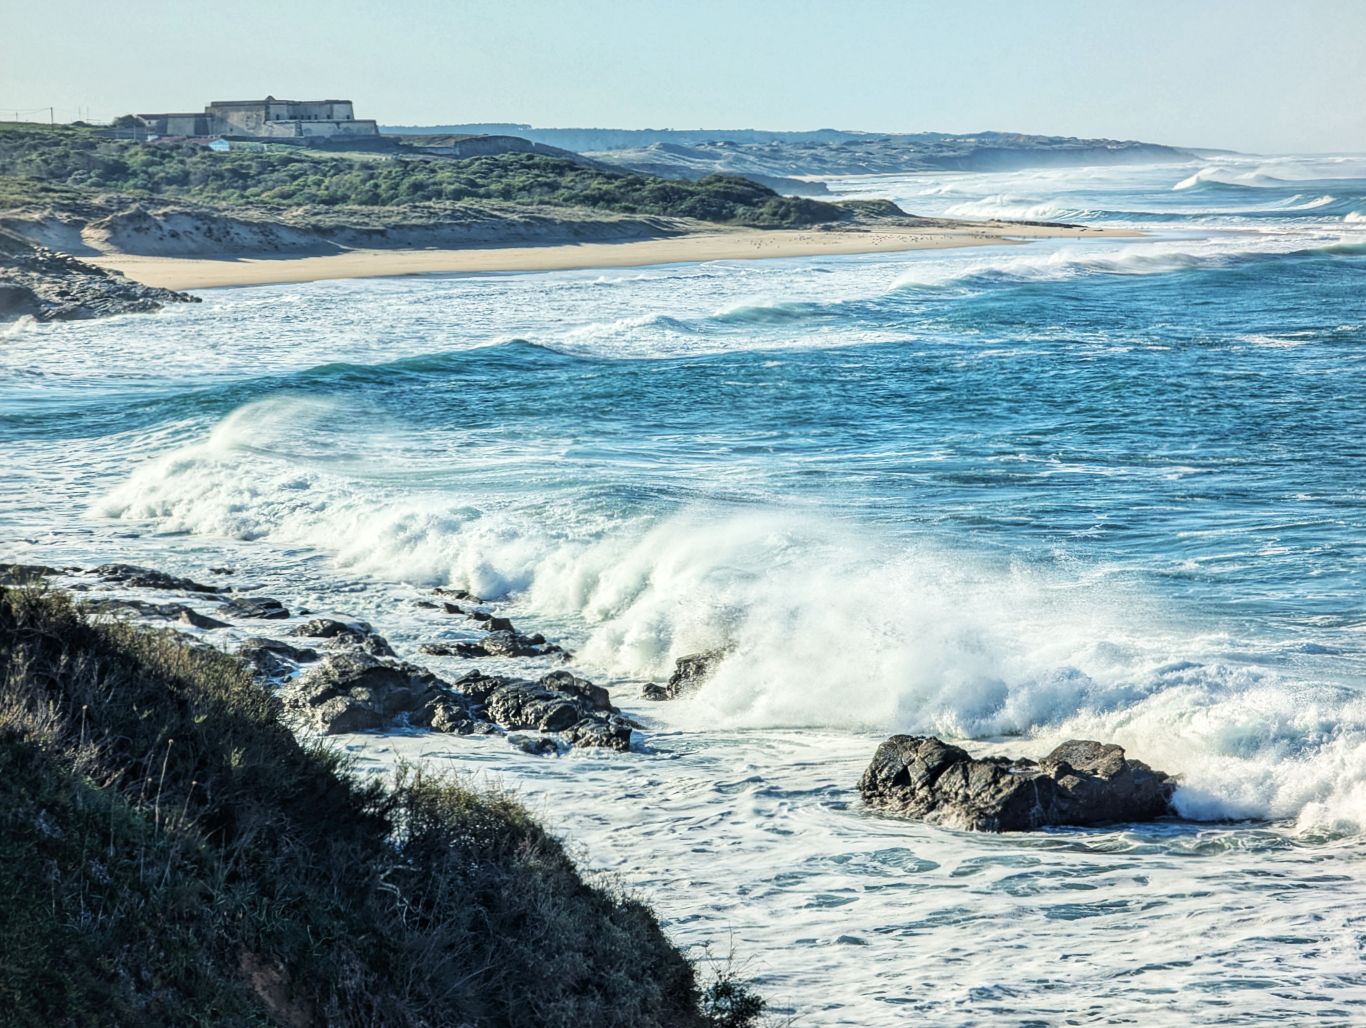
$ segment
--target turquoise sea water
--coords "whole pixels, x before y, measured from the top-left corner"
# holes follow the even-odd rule
[[[683,943],[730,951],[778,1005],[811,1024],[992,1023],[1361,1023],[1366,1013],[1366,158],[1224,158],[1199,165],[846,179],[830,185],[844,195],[893,196],[915,213],[1079,221],[1148,234],[945,251],[550,274],[432,277],[209,291],[200,305],[93,324],[9,327],[0,338],[0,554],[48,563],[129,560],[191,574],[224,563],[293,605],[369,618],[409,655],[420,641],[459,632],[412,604],[426,586],[452,583],[505,601],[519,620],[563,639],[585,670],[648,722],[640,754],[532,760],[495,741],[391,736],[349,740],[369,767],[412,754],[511,783],[596,866],[645,891]],[[876,742],[894,730],[942,734],[990,751],[1038,753],[1070,735],[1112,739],[1184,780],[1176,804],[1188,820],[1110,830],[987,839],[864,814],[852,789]],[[680,655],[724,642],[734,653],[696,699],[653,706],[634,697]]]

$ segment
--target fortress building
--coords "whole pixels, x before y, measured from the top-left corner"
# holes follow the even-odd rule
[[[344,137],[375,137],[379,135],[376,121],[372,119],[356,120],[351,100],[289,101],[268,96],[264,100],[244,101],[215,101],[208,105],[202,114],[190,113],[138,114],[138,118],[156,135],[197,137],[216,135],[265,139],[320,139]]]

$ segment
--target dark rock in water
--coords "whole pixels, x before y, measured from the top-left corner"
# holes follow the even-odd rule
[[[486,654],[493,656],[513,657],[534,655],[535,651],[531,645],[525,642],[512,631],[493,631],[480,640],[479,644]]]
[[[37,582],[46,577],[61,574],[57,569],[41,565],[7,563],[0,565],[0,585],[13,586]]]
[[[280,601],[268,598],[239,598],[230,601],[219,608],[225,614],[231,617],[246,619],[284,619],[290,616],[289,612]]]
[[[419,600],[415,601],[415,605],[421,608],[432,609],[439,609],[437,604],[427,600]]]
[[[176,618],[179,622],[188,626],[206,630],[213,630],[232,627],[227,623],[199,613],[188,607],[182,607]]]
[[[447,657],[453,656],[466,657],[474,657],[486,655],[480,645],[472,643],[457,642],[453,643],[424,643],[419,645],[419,651],[429,655]]]
[[[516,635],[513,623],[510,619],[493,615],[487,611],[477,610],[472,610],[468,612],[470,618],[480,623],[481,627],[491,632],[507,632]]]
[[[1082,740],[1067,741],[1037,762],[1028,759],[972,758],[966,751],[935,738],[898,735],[881,744],[860,782],[860,791],[866,804],[894,813],[962,829],[997,832],[1033,830],[1049,826],[1081,826],[1112,822],[1148,821],[1169,814],[1177,779],[1126,757],[1120,746]]]
[[[409,723],[417,727],[428,727],[433,731],[450,734],[494,734],[498,730],[491,722],[473,717],[464,701],[442,696],[428,703],[420,713],[410,716]]]
[[[212,574],[228,576],[233,575],[236,573],[235,569],[224,567],[211,567],[207,570]]]
[[[225,591],[218,587],[199,583],[187,578],[174,576],[152,569],[133,565],[114,563],[96,567],[92,572],[104,581],[137,588],[207,593],[217,593]]]
[[[325,656],[282,693],[283,705],[312,727],[327,734],[361,731],[405,723],[429,727],[440,709],[443,723],[453,724],[461,719],[473,720],[462,697],[434,675],[414,665],[382,661],[359,650]]]
[[[564,672],[552,672],[537,682],[473,672],[457,681],[456,687],[476,705],[482,705],[487,716],[505,728],[561,733],[566,741],[579,745],[604,747],[624,751],[629,749],[632,730],[637,726],[611,705],[607,690]]]
[[[433,594],[444,596],[450,596],[456,599],[462,600],[476,604],[480,604],[484,602],[483,600],[464,589],[450,589],[437,587],[433,589]]]
[[[617,709],[611,704],[608,690],[585,679],[579,678],[567,671],[555,671],[547,674],[540,680],[543,685],[579,698],[594,710],[616,713]]]
[[[326,639],[343,645],[358,647],[375,656],[392,657],[396,655],[384,637],[374,632],[370,625],[364,622],[347,623],[325,618],[317,618],[297,627],[291,631],[291,635]]]
[[[602,718],[587,718],[575,723],[562,733],[567,741],[577,746],[604,748],[625,752],[630,750],[632,727],[627,720],[617,717],[606,717]]]
[[[182,604],[170,603],[158,603],[126,598],[109,598],[91,602],[89,606],[98,611],[129,611],[139,616],[160,618],[176,621],[184,625],[204,629],[218,629],[230,627],[227,623],[204,615]]]
[[[509,630],[491,632],[480,640],[472,642],[436,643],[424,643],[419,648],[423,652],[439,656],[457,656],[467,658],[476,658],[485,656],[507,657],[555,656],[561,659],[568,659],[568,653],[558,645],[546,643],[543,636],[523,636]]]
[[[239,657],[246,662],[255,674],[269,680],[293,673],[299,665],[316,661],[319,657],[319,652],[311,648],[296,647],[282,641],[258,637],[244,639],[237,651]]]
[[[534,736],[519,734],[509,734],[507,738],[508,743],[531,755],[538,756],[558,755],[559,747],[554,739],[543,736]]]
[[[454,603],[445,602],[440,605],[445,613],[456,615],[465,615],[468,613],[465,609]]]
[[[679,657],[675,663],[675,670],[666,684],[661,686],[652,683],[644,687],[642,694],[645,699],[659,701],[673,699],[697,687],[712,674],[720,663],[730,652],[728,648],[719,648]]]

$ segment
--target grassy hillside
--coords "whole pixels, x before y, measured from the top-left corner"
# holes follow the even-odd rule
[[[415,156],[338,155],[295,148],[219,153],[191,145],[149,145],[103,138],[89,129],[0,127],[0,177],[0,196],[22,195],[25,188],[66,187],[88,192],[112,192],[281,208],[304,205],[382,207],[431,201],[483,201],[587,208],[621,213],[694,218],[712,222],[762,227],[797,227],[840,220],[848,216],[838,206],[804,198],[784,197],[747,179],[720,175],[690,182],[607,170],[551,154],[512,153],[461,159]]]
[[[729,982],[700,991],[691,965],[672,947],[645,905],[583,881],[561,847],[514,802],[410,769],[391,788],[349,777],[330,752],[301,745],[276,719],[275,700],[228,657],[165,633],[90,623],[62,597],[23,590],[0,590],[0,1019],[14,1024],[221,1025],[746,1025],[757,1015],[758,1000]]]

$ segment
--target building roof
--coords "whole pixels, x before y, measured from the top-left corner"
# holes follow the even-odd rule
[[[240,106],[255,106],[266,104],[312,105],[319,104],[352,104],[354,101],[343,99],[328,99],[299,101],[277,99],[270,95],[261,100],[212,101],[208,106],[213,107]]]

